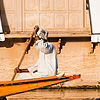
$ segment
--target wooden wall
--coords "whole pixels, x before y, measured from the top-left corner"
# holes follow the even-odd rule
[[[82,31],[86,31],[90,30],[89,14],[87,9],[86,11],[86,0],[1,0],[0,4],[1,10],[2,21],[4,30],[6,31],[10,30],[11,32],[16,31],[14,32],[18,31],[22,32],[27,31],[32,31],[35,24],[39,25],[42,29],[43,28],[49,31]]]

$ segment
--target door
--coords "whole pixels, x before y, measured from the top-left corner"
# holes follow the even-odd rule
[[[7,27],[7,22],[10,29],[10,31],[33,31],[33,27],[36,25],[39,25],[40,27],[45,29],[49,31],[78,31],[83,30],[84,25],[83,24],[83,0],[1,0],[2,2],[1,6],[2,8],[1,13],[2,11],[2,15],[4,26],[6,29]],[[4,20],[7,19],[7,21]],[[6,19],[5,17],[6,15]]]
[[[83,0],[23,0],[23,13],[22,11],[23,15],[23,31],[32,31],[34,26],[35,25],[39,25],[40,27],[45,29],[49,31],[78,31],[83,30]]]

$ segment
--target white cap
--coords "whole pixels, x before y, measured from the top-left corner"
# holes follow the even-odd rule
[[[42,29],[39,29],[37,33],[37,34],[39,37],[39,38],[47,40],[48,36],[48,32]]]

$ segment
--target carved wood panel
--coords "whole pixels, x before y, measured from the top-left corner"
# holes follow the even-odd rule
[[[74,10],[81,11],[83,10],[83,0],[69,0],[69,10],[73,10],[76,11]]]
[[[82,19],[83,21],[82,13],[78,13],[75,12],[71,13],[69,15],[69,28],[80,28],[80,30],[83,26],[83,22]]]
[[[68,29],[68,13],[55,13],[55,28],[60,29],[58,28],[63,29]]]
[[[0,0],[0,5],[1,3],[0,7],[1,5],[1,15],[2,19],[3,27],[5,30],[6,32],[9,26],[10,31],[21,31],[22,29],[21,13],[21,0]]]
[[[90,20],[89,11],[86,11],[85,16],[85,29],[86,31],[90,31],[91,29],[90,24]]]
[[[58,11],[59,10],[68,11],[68,7],[69,3],[68,1],[70,0],[54,0],[54,10]]]
[[[41,0],[39,1],[40,5],[40,11],[52,11],[53,9],[53,0]]]
[[[24,7],[23,12],[23,30],[26,31],[32,31],[34,26],[34,25],[38,24],[41,28],[44,28],[48,30],[54,30],[58,31],[60,30],[65,31],[71,29],[76,30],[81,28],[82,30],[83,26],[83,0],[29,0],[31,1],[27,0],[23,0],[24,3],[23,4]]]
[[[85,8],[84,12],[85,14],[84,15],[85,25],[85,29],[83,30],[90,31],[91,30],[90,21],[89,6],[89,0],[84,0],[84,4]]]
[[[5,28],[7,27],[7,22],[10,29],[10,31],[33,31],[33,27],[36,25],[39,25],[40,27],[45,29],[49,31],[65,31],[72,30],[70,31],[78,30],[82,30],[83,26],[83,0],[2,0],[3,4],[3,6],[1,5],[2,18]],[[6,16],[7,21],[5,21],[5,17],[3,16]]]

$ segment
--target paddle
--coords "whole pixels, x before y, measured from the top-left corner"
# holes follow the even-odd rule
[[[34,33],[35,32],[33,32],[28,43],[24,52],[18,65],[17,68],[19,68],[21,64],[26,53],[29,47],[33,37]],[[13,81],[17,73],[18,72],[14,73],[12,80]]]

